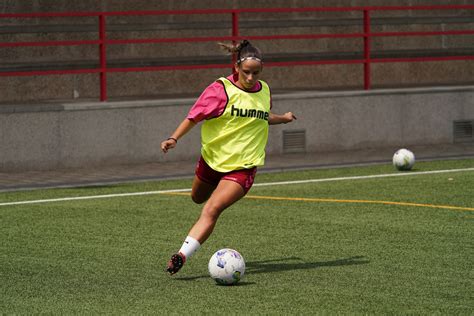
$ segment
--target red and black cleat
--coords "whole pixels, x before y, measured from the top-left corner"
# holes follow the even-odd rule
[[[176,253],[178,254],[173,254],[167,265],[167,267],[166,271],[171,275],[175,274],[176,273],[181,269],[185,262],[185,256],[180,253]]]

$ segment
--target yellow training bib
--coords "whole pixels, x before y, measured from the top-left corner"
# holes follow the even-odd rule
[[[268,121],[270,110],[270,91],[268,85],[264,82],[260,80],[261,88],[259,91],[251,92],[243,90],[239,88],[226,78],[218,79],[223,83],[228,99],[226,107],[222,115],[218,117],[206,120],[203,124],[201,130],[202,147],[201,154],[208,165],[213,169],[220,172],[227,172],[240,169],[250,168],[264,164],[265,152],[265,148],[268,138]]]

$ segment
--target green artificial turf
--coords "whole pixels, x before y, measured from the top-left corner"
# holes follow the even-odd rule
[[[201,207],[184,195],[156,194],[0,206],[0,313],[5,314],[224,314],[457,314],[470,315],[473,310],[474,171],[414,175],[418,171],[425,171],[474,167],[474,159],[417,162],[413,175],[254,187],[246,198],[238,202],[223,213],[212,236],[174,277],[164,274],[166,262],[179,248],[188,230],[199,215]],[[191,179],[98,187],[42,190],[0,193],[0,203],[30,200],[189,188]],[[245,277],[238,286],[217,286],[207,274],[207,263],[214,251],[226,247],[235,248],[244,256],[247,266]],[[390,164],[375,166],[259,174],[255,183],[397,173]]]

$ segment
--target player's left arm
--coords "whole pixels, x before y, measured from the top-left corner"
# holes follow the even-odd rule
[[[296,119],[295,115],[291,112],[287,112],[284,114],[275,114],[270,112],[268,120],[269,125],[284,124],[289,123]]]

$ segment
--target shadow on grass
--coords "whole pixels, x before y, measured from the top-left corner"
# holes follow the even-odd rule
[[[371,261],[365,259],[362,255],[353,257],[328,261],[314,262],[304,262],[301,258],[295,257],[260,261],[248,262],[246,265],[246,271],[249,273],[269,273],[276,272],[297,270],[314,269],[322,267],[333,267],[354,265],[367,264]]]
[[[276,272],[300,270],[313,269],[324,267],[334,267],[356,265],[367,264],[371,262],[361,255],[347,258],[328,261],[312,262],[306,262],[302,259],[298,257],[294,257],[248,262],[246,264],[246,273],[272,273]],[[208,278],[208,275],[198,275],[200,276],[180,277],[175,277],[177,280],[190,281],[203,278]],[[250,285],[254,283],[241,282],[240,285]]]

